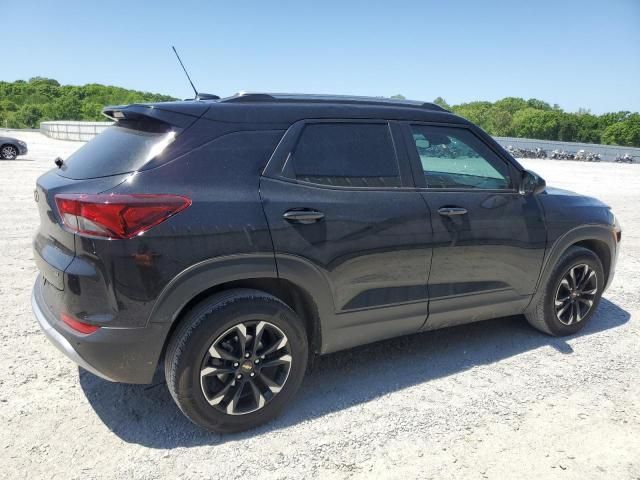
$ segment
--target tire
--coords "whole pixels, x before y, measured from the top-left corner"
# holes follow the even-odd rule
[[[0,158],[8,160],[12,160],[17,158],[18,154],[18,151],[16,147],[12,145],[3,145],[0,149]]]
[[[544,287],[544,291],[538,302],[525,316],[529,323],[538,330],[553,336],[562,336],[574,334],[584,328],[593,315],[599,304],[605,283],[603,267],[599,258],[592,250],[574,246],[568,249],[558,261]],[[571,275],[572,269],[578,288],[584,279],[582,275],[589,277],[583,289],[577,288],[571,294]],[[595,285],[595,293],[586,293],[594,290]]]
[[[237,432],[253,428],[269,421],[278,415],[296,393],[304,377],[308,359],[307,335],[302,322],[290,307],[277,298],[259,290],[236,289],[219,293],[198,304],[182,320],[169,342],[165,359],[165,374],[169,391],[180,409],[192,422],[210,431],[221,433]],[[251,357],[240,359],[244,350]]]

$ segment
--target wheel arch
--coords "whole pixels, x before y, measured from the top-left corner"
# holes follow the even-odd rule
[[[327,285],[322,283],[316,276],[321,274],[310,266],[300,262],[284,261],[283,274],[278,275],[273,255],[238,255],[208,260],[195,265],[182,272],[167,285],[160,295],[149,316],[147,323],[162,323],[168,326],[163,351],[181,320],[194,306],[204,299],[218,292],[239,288],[250,288],[260,290],[275,296],[291,307],[302,320],[307,333],[311,353],[320,353],[323,347],[322,340],[322,326],[323,310],[329,312],[325,300],[329,294]]]
[[[603,267],[605,278],[605,285],[608,285],[610,277],[610,273],[612,256],[607,244],[603,241],[598,239],[588,239],[586,240],[582,240],[572,244],[571,246],[578,246],[593,251],[598,257]]]
[[[613,273],[617,251],[617,244],[614,230],[610,227],[605,225],[585,225],[570,230],[556,240],[550,248],[545,256],[535,292],[525,312],[530,311],[537,303],[552,272],[554,267],[562,255],[572,246],[579,246],[593,251],[601,261],[605,274],[605,289],[610,283]]]

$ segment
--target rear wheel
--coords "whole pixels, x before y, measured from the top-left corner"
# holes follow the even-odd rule
[[[277,298],[258,290],[238,289],[217,294],[194,308],[184,319],[170,341],[165,362],[165,372],[170,393],[184,414],[195,423],[211,431],[230,432],[249,429],[268,421],[282,410],[297,391],[305,373],[308,354],[306,332],[293,310]]]
[[[3,159],[11,160],[15,159],[18,155],[18,151],[17,148],[12,145],[3,145],[0,149],[0,157]]]
[[[561,257],[550,276],[542,296],[533,310],[525,316],[532,326],[548,334],[558,336],[573,334],[582,329],[591,318],[599,303],[602,294],[605,281],[602,265],[597,255],[590,250],[580,247],[570,247]]]

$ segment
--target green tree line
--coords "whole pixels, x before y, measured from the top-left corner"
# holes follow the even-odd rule
[[[574,113],[564,111],[557,105],[551,105],[541,100],[509,97],[493,102],[479,101],[450,105],[439,96],[434,102],[480,126],[492,135],[579,142],[598,143],[640,147],[640,113],[624,111],[594,115],[585,109]],[[40,122],[48,120],[73,120],[96,121],[105,120],[100,111],[106,105],[176,100],[169,96],[97,84],[89,84],[81,86],[61,85],[56,80],[42,77],[35,77],[26,81],[0,82],[0,126],[11,128],[38,128]],[[399,94],[394,98],[405,98]]]
[[[596,143],[640,147],[640,114],[636,112],[624,111],[595,115],[586,110],[582,109],[575,113],[563,111],[558,105],[551,105],[541,100],[509,97],[493,102],[477,101],[450,106],[443,98],[438,97],[433,102],[475,123],[494,136],[505,136],[574,142]],[[403,98],[400,94],[391,98]]]
[[[89,84],[81,86],[61,85],[56,80],[42,77],[34,77],[27,81],[19,80],[12,82],[6,82],[0,81],[0,127],[13,128],[38,128],[41,121],[52,120],[71,120],[94,121],[107,120],[100,112],[104,106],[142,102],[154,102],[176,100],[170,96],[138,91],[117,87],[98,84]]]

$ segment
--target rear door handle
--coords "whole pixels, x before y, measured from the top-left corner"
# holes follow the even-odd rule
[[[438,210],[438,214],[445,216],[452,216],[463,215],[467,214],[467,209],[459,207],[443,207]]]
[[[324,217],[324,213],[314,210],[287,210],[283,215],[284,219],[291,223],[302,224],[310,224],[321,221]]]

